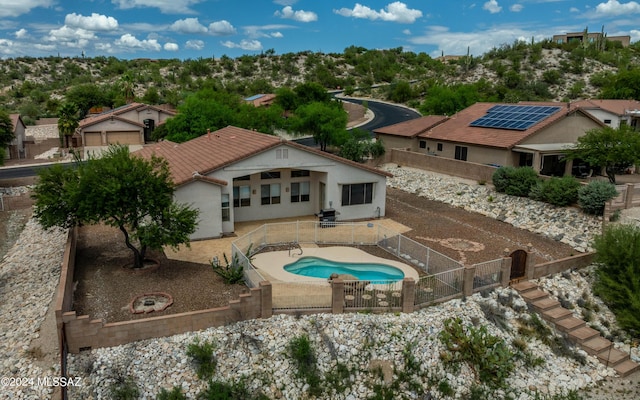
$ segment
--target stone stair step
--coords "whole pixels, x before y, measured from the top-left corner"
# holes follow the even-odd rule
[[[560,321],[570,317],[574,314],[569,310],[562,307],[557,307],[552,309],[540,312],[542,318],[555,324]]]
[[[625,352],[615,348],[611,347],[611,348],[603,351],[597,354],[597,358],[604,364],[609,367],[613,367],[622,363],[630,358],[629,354]]]
[[[572,331],[568,332],[569,337],[578,343],[582,344],[586,342],[590,341],[594,339],[599,339],[606,340],[610,345],[611,342],[601,337],[600,336],[600,332],[594,329],[587,326],[583,326],[583,327],[576,329]],[[601,349],[593,353],[589,354],[597,354]],[[593,345],[599,344],[595,342],[591,344]]]
[[[581,347],[590,355],[596,355],[604,351],[609,349],[613,344],[608,340],[599,336],[591,338],[585,341],[579,342]],[[573,332],[572,332],[569,333],[570,337]],[[584,329],[583,327],[579,329]]]
[[[559,302],[556,300],[549,297],[532,302],[531,304],[536,310],[540,312],[550,310],[561,306]]]
[[[640,371],[640,364],[637,363],[629,359],[615,366],[614,369],[618,374],[621,377],[626,377],[638,371]]]
[[[535,290],[530,290],[522,293],[521,291],[520,295],[526,302],[531,303],[538,300],[548,297],[548,293],[538,289],[533,289]]]
[[[520,294],[537,289],[538,287],[536,284],[528,281],[522,281],[511,285],[511,287],[518,291]]]
[[[556,327],[559,331],[567,333],[576,329],[586,326],[586,324],[583,320],[570,316],[554,322]]]

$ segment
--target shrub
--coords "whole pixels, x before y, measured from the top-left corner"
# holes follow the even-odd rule
[[[618,225],[608,227],[603,234],[595,238],[594,247],[596,251],[595,260],[599,265],[596,272],[597,277],[594,287],[594,292],[604,300],[616,316],[619,326],[626,330],[640,332],[640,228],[632,225]]]
[[[191,357],[196,365],[197,376],[201,379],[207,379],[212,377],[215,371],[217,365],[217,361],[213,353],[215,346],[214,342],[206,341],[200,344],[200,340],[196,338],[193,343],[189,344],[187,348],[187,356]]]
[[[618,195],[614,185],[606,181],[599,181],[593,181],[579,189],[578,194],[578,202],[583,211],[589,214],[602,215],[604,211],[605,203],[609,200]]]
[[[131,376],[125,377],[119,375],[116,379],[116,382],[111,385],[110,390],[111,398],[115,400],[134,400],[139,398],[139,390],[135,382]]]
[[[187,399],[186,395],[182,392],[182,388],[179,386],[174,386],[170,392],[168,391],[164,388],[163,387],[158,395],[157,394],[156,400],[187,400]]]
[[[527,197],[532,187],[538,182],[538,174],[530,167],[520,167],[516,168],[512,167],[501,167],[492,175],[492,180],[496,191],[505,193],[514,196]]]
[[[549,203],[558,206],[566,206],[575,203],[578,199],[578,191],[581,185],[579,181],[573,177],[568,176],[560,178],[554,177],[547,180],[537,182],[537,184],[532,187],[529,195],[532,199]]]
[[[317,359],[316,355],[309,338],[306,334],[301,335],[301,336],[293,338],[289,343],[287,348],[290,356],[293,358],[297,368],[297,377],[304,379],[309,386],[309,393],[313,395],[318,395],[322,393],[321,385],[322,381],[317,369],[316,363]]]

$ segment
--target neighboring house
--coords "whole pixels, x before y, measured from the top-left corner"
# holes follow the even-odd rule
[[[419,141],[415,139],[418,135],[426,132],[439,124],[445,122],[448,118],[445,116],[429,115],[385,127],[379,128],[373,131],[377,140],[381,140],[386,149],[397,148],[405,148],[411,151],[423,151],[419,149],[426,149],[426,141]]]
[[[155,128],[176,114],[174,111],[140,103],[133,103],[90,116],[80,121],[77,131],[82,139],[83,147],[100,147],[118,143],[128,145],[142,145],[151,139],[151,134]]]
[[[386,179],[390,174],[311,148],[273,136],[230,126],[181,144],[165,141],[145,147],[134,154],[149,158],[153,155],[165,158],[168,162],[176,189],[174,196],[177,201],[190,204],[200,211],[198,229],[192,236],[192,240],[219,237],[225,234],[234,232],[236,222],[312,215],[324,209],[335,209],[338,220],[356,220],[385,216]]]
[[[593,43],[597,43],[602,41],[603,39],[609,41],[616,42],[620,42],[624,48],[630,46],[631,37],[627,35],[625,36],[608,36],[600,32],[593,32],[589,33],[585,31],[568,33],[561,35],[554,35],[552,39],[554,43],[562,44],[571,42],[575,41]]]
[[[245,102],[252,104],[256,107],[268,107],[274,102],[276,98],[276,94],[258,94],[244,99]]]
[[[640,131],[640,101],[634,100],[582,100],[572,103],[572,106],[580,107],[608,126],[613,128],[617,128],[622,124],[630,125],[635,131]]]
[[[567,103],[538,102],[527,104],[511,104],[477,103],[461,111],[412,138],[405,138],[407,144],[399,147],[416,149],[420,152],[452,159],[496,166],[530,166],[541,174],[559,176],[572,173],[573,163],[564,161],[564,155],[567,149],[575,145],[577,138],[585,134],[588,130],[605,126],[598,119],[585,111]],[[420,128],[413,127],[414,132]]]
[[[5,158],[10,159],[19,159],[26,158],[25,144],[26,138],[25,131],[26,133],[26,126],[22,120],[19,114],[11,114],[9,115],[13,128],[14,139],[10,143],[5,153]]]

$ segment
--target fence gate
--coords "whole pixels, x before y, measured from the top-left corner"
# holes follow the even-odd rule
[[[512,281],[522,279],[525,275],[526,270],[527,252],[524,250],[516,250],[510,254],[511,260],[512,258],[511,267],[510,280]]]

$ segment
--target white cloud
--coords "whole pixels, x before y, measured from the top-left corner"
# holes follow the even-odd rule
[[[274,38],[282,38],[285,36],[280,32],[272,32],[270,36]]]
[[[196,13],[189,6],[203,2],[205,0],[112,0],[112,3],[118,5],[120,9],[143,8],[158,8],[162,13],[169,14],[192,14]]]
[[[167,43],[163,46],[164,50],[174,52],[179,50],[179,48],[178,44],[174,43]]]
[[[170,30],[182,33],[203,33],[207,32],[207,28],[199,22],[198,18],[185,18],[187,19],[177,20],[170,26]]]
[[[35,44],[34,47],[35,48],[39,50],[50,52],[54,51],[56,49],[56,45],[52,44],[48,45],[40,44]]]
[[[401,32],[406,35],[411,35],[411,31],[409,29],[405,29]]]
[[[580,11],[579,9],[575,7],[571,7],[569,11],[572,13],[579,13]]]
[[[80,28],[71,28],[65,25],[58,29],[51,30],[45,40],[50,41],[63,41],[84,40],[95,39],[96,37],[94,33],[90,31]]]
[[[243,50],[252,51],[258,51],[263,49],[262,45],[260,41],[256,40],[243,40],[239,43],[229,41],[221,42],[222,45],[228,48],[239,48]]]
[[[19,39],[22,39],[28,37],[28,32],[26,29],[22,28],[14,33],[15,37]]]
[[[609,17],[632,14],[640,13],[640,3],[632,1],[625,3],[621,3],[617,0],[609,0],[605,3],[601,3],[596,6],[595,11],[595,17]]]
[[[406,4],[398,1],[389,4],[383,9],[376,11],[366,6],[356,3],[353,9],[343,8],[338,10],[334,9],[334,13],[346,17],[360,18],[364,19],[379,20],[402,23],[414,23],[418,18],[422,17],[422,11],[415,9],[409,9]]]
[[[139,40],[134,36],[130,34],[123,34],[120,38],[115,40],[114,42],[116,45],[129,50],[146,50],[157,51],[161,50],[161,45],[155,39],[149,40]]]
[[[640,30],[637,30],[635,29],[630,31],[631,41],[631,42],[635,42],[640,40]]]
[[[492,14],[500,12],[503,8],[498,4],[497,0],[490,0],[483,4],[483,9],[488,11]]]
[[[72,13],[65,16],[65,25],[76,28],[80,28],[92,31],[110,31],[118,28],[118,22],[115,18],[95,13],[92,13],[91,16],[83,16],[79,14]]]
[[[236,28],[232,24],[225,20],[220,20],[222,21],[217,21],[209,24],[209,31],[211,35],[218,36],[227,36],[236,34]]]
[[[295,20],[301,22],[310,22],[317,21],[318,17],[316,13],[302,10],[294,11],[291,6],[286,6],[280,11],[276,11],[274,15],[278,16],[285,19],[290,19]]]
[[[10,40],[4,39],[0,39],[0,55],[4,54],[9,56],[13,54],[14,53],[14,49],[13,47],[14,43]]]
[[[205,46],[205,45],[204,41],[200,40],[188,40],[185,45],[185,48],[189,49],[198,50],[202,50]]]
[[[510,11],[515,12],[519,12],[523,10],[524,6],[520,4],[515,4],[510,7]]]
[[[50,7],[55,2],[52,0],[10,0],[8,1],[1,1],[0,14],[0,18],[9,17],[17,17],[23,14],[29,13],[33,9],[39,7]]]
[[[273,35],[281,34],[278,30],[294,28],[296,27],[290,25],[274,24],[271,25],[265,25],[261,26],[251,25],[243,27],[245,35],[251,39],[266,38],[274,37]],[[277,31],[270,33],[265,33],[265,31]]]

